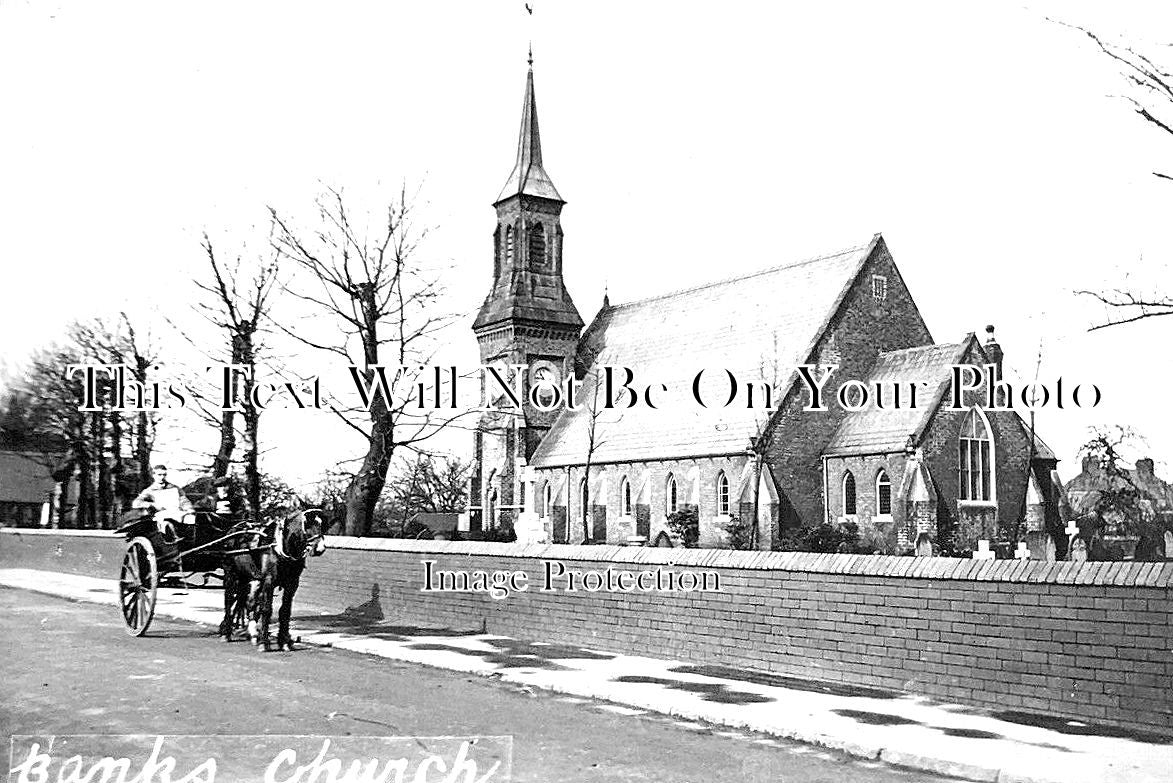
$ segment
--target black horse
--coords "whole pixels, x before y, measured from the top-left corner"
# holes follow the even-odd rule
[[[266,651],[271,649],[269,629],[275,592],[281,589],[282,601],[278,616],[278,649],[294,649],[289,627],[293,601],[307,557],[322,555],[325,550],[324,535],[328,525],[319,509],[309,509],[294,513],[253,533],[250,541],[226,555],[224,565],[224,615],[220,628],[220,635],[230,642],[237,627],[247,621],[247,632],[255,645],[263,644]]]

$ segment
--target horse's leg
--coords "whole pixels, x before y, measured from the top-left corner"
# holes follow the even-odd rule
[[[264,580],[263,578],[248,582],[246,599],[247,633],[250,639],[255,646],[260,644],[259,628],[260,604]]]
[[[274,596],[274,577],[268,573],[263,581],[259,596],[260,604],[259,608],[260,614],[260,638],[266,652],[271,652],[270,626]]]
[[[290,568],[283,581],[282,600],[278,620],[278,650],[285,649],[293,652],[294,646],[289,627],[293,600],[299,585],[300,575],[299,563]]]
[[[234,629],[238,629],[243,633],[247,633],[248,611],[248,607],[250,588],[249,580],[245,579],[238,573],[236,577],[234,608],[234,614],[232,620]]]
[[[224,574],[224,615],[218,632],[228,642],[233,641],[233,627],[236,598],[236,577],[231,558],[226,558],[223,566]]]

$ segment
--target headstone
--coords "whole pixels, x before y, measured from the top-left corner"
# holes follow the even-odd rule
[[[1173,531],[1166,531],[1164,534],[1164,558],[1173,559]]]
[[[1031,553],[1027,546],[1026,542],[1020,542],[1017,547],[1014,554],[1015,559],[1023,560],[1031,558]]]
[[[1076,562],[1084,562],[1088,560],[1087,546],[1083,539],[1078,537],[1074,539],[1070,550],[1069,560]]]
[[[922,533],[918,538],[916,544],[916,556],[921,557],[928,557],[932,556],[932,543],[927,533]]]
[[[983,539],[978,541],[978,548],[972,553],[972,558],[976,560],[991,560],[995,559],[996,553],[990,549],[990,541]]]
[[[1054,538],[1048,535],[1045,540],[1045,560],[1048,562],[1055,562],[1057,559],[1057,547]]]

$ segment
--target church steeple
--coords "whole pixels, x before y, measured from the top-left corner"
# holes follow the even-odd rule
[[[530,52],[515,165],[494,205],[497,220],[493,240],[492,285],[473,324],[483,364],[503,368],[526,364],[525,386],[540,381],[557,386],[575,371],[575,356],[583,321],[567,291],[563,277],[563,233],[559,217],[565,204],[544,168]],[[475,460],[470,481],[470,531],[493,527],[525,504],[524,481],[516,470],[531,457],[560,411],[537,408],[527,396],[520,416],[506,407],[484,414],[473,435]]]
[[[505,185],[498,196],[498,202],[515,195],[527,195],[561,201],[561,197],[543,167],[541,144],[534,86],[532,48],[529,55],[529,68],[527,76],[517,154],[516,163]]]
[[[526,330],[543,329],[558,342],[558,353],[571,354],[583,322],[564,285],[562,264],[563,235],[559,216],[565,203],[544,169],[537,113],[531,52],[526,82],[516,160],[505,186],[494,203],[498,218],[494,241],[493,285],[474,323],[474,329],[482,340],[482,350],[493,356],[509,351],[494,338],[487,342],[490,326],[495,331],[506,322],[516,328],[524,326]]]

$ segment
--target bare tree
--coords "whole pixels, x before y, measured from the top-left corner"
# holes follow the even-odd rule
[[[397,471],[388,479],[386,489],[398,518],[399,528],[403,530],[413,515],[420,513],[457,512],[467,505],[470,464],[454,458],[437,458],[428,454],[419,454],[412,460],[404,460]]]
[[[587,445],[583,476],[582,513],[583,543],[590,543],[592,539],[592,530],[591,493],[590,489],[591,471],[595,454],[607,441],[599,438],[598,425],[600,417],[607,408],[600,405],[600,397],[603,392],[604,381],[601,369],[595,369],[591,374],[591,392],[585,410],[587,415],[586,426]]]
[[[1173,143],[1173,66],[1162,64],[1159,57],[1143,52],[1128,44],[1112,41],[1097,33],[1080,26],[1060,21],[1052,20],[1083,35],[1118,68],[1126,90],[1121,97],[1148,126],[1157,130]],[[1144,293],[1131,290],[1113,289],[1108,291],[1079,290],[1077,295],[1090,297],[1105,306],[1108,313],[1103,322],[1089,327],[1091,331],[1156,317],[1173,315],[1173,296],[1162,292]],[[1153,175],[1167,181],[1173,181],[1173,170],[1154,170]],[[1161,55],[1173,63],[1173,44],[1163,44]]]
[[[254,523],[260,520],[262,507],[263,479],[259,466],[259,428],[261,412],[253,398],[259,356],[263,350],[260,338],[263,323],[268,316],[270,297],[277,282],[280,255],[276,250],[256,263],[247,262],[239,255],[228,261],[218,258],[211,239],[205,232],[202,245],[208,264],[208,279],[195,282],[206,298],[196,306],[208,321],[226,336],[227,356],[240,371],[232,370],[230,380],[230,405],[213,417],[206,405],[202,408],[205,418],[216,422],[219,432],[219,445],[212,462],[212,474],[215,479],[227,475],[236,445],[235,403],[244,421],[242,442],[245,482],[245,497],[247,513]]]
[[[365,218],[355,221],[340,189],[329,189],[316,200],[318,226],[308,231],[295,228],[289,220],[270,209],[276,230],[274,243],[282,256],[290,260],[298,276],[285,290],[312,311],[319,326],[325,313],[329,332],[323,335],[302,321],[298,326],[277,324],[285,334],[304,345],[343,359],[371,393],[361,406],[332,405],[332,410],[366,445],[365,455],[346,492],[345,534],[368,535],[393,456],[399,448],[415,449],[444,425],[430,410],[419,411],[409,391],[417,381],[418,367],[429,362],[435,332],[452,319],[435,313],[441,289],[438,279],[425,270],[416,257],[427,231],[416,228],[411,200],[403,189],[370,229]]]

